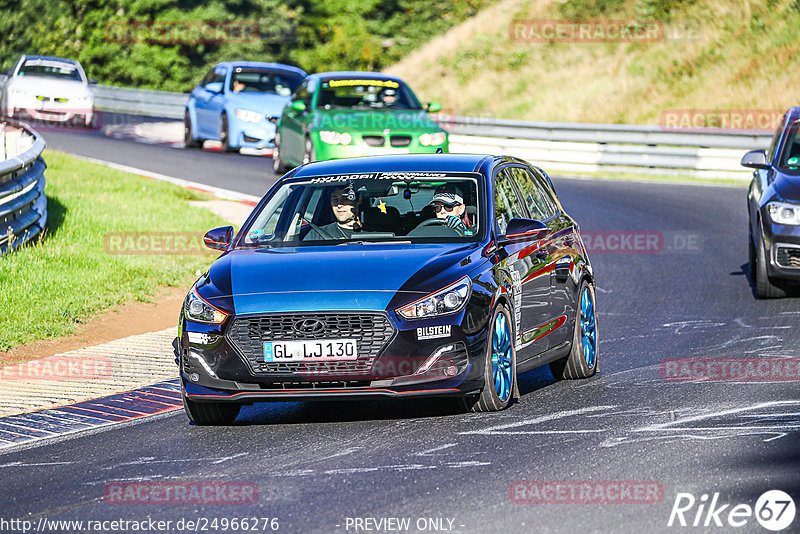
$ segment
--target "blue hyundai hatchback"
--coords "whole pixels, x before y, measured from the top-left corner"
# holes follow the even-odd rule
[[[210,70],[198,86],[193,89],[186,106],[184,120],[184,141],[187,148],[200,146],[204,140],[221,141],[223,151],[233,151],[243,147],[258,149],[272,147],[275,134],[275,125],[269,118],[280,116],[291,95],[306,77],[306,73],[298,67],[274,63],[241,61],[220,63]]]
[[[230,424],[238,415],[241,405],[260,401],[423,396],[452,396],[468,411],[491,411],[506,408],[517,394],[517,374],[547,363],[557,378],[580,378],[594,375],[598,365],[594,276],[577,224],[561,207],[549,177],[542,170],[514,157],[433,154],[354,158],[306,164],[285,175],[264,196],[236,236],[231,226],[211,230],[204,238],[206,246],[225,251],[195,283],[181,308],[179,336],[174,343],[186,414],[199,425]]]

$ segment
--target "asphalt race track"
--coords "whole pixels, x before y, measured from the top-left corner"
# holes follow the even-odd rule
[[[577,219],[588,237],[598,283],[600,374],[585,381],[556,382],[546,368],[520,376],[521,399],[504,412],[489,414],[457,414],[444,402],[403,401],[264,404],[244,409],[234,428],[201,428],[190,425],[182,411],[0,453],[2,516],[32,520],[171,520],[207,518],[278,518],[278,532],[355,532],[356,519],[410,518],[410,531],[494,532],[764,532],[752,514],[739,529],[727,524],[729,511],[740,502],[752,507],[766,490],[780,489],[800,500],[800,386],[796,372],[800,331],[800,299],[756,301],[747,273],[745,188],[587,180],[554,180],[565,209]],[[107,160],[260,196],[274,180],[269,159],[167,148],[106,139],[95,134],[46,134],[51,148]],[[116,504],[103,494],[112,483],[145,482],[228,481],[256,485],[257,499],[241,505]],[[721,357],[782,363],[778,358],[794,357],[794,377],[720,381],[675,380],[671,359]],[[552,503],[531,503],[535,490],[548,482],[589,480],[608,491],[610,502],[572,503],[562,495],[551,496]],[[728,507],[717,516],[725,527],[716,527],[704,508],[697,528],[667,527],[678,493],[691,493],[698,502],[684,516],[692,524],[703,494]],[[637,480],[658,491],[656,498],[621,504],[610,494],[615,483]],[[622,253],[607,251],[621,241],[632,247]],[[636,247],[638,236],[655,246]],[[790,528],[800,532],[800,518]]]

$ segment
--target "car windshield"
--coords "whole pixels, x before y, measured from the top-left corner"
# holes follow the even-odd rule
[[[317,108],[328,109],[343,108],[366,109],[422,109],[420,103],[406,85],[398,81],[387,79],[334,79],[321,82],[317,104]]]
[[[794,122],[789,128],[786,134],[786,140],[780,156],[778,160],[778,166],[782,171],[794,174],[800,174],[800,122]]]
[[[47,77],[78,81],[83,81],[76,64],[67,62],[41,59],[31,59],[25,61],[17,73],[18,76],[26,76]]]
[[[232,74],[230,84],[230,90],[235,93],[270,93],[277,94],[281,96],[290,96],[300,84],[304,78],[300,75],[294,74],[284,71],[273,70],[258,68],[252,68],[236,67]]]
[[[420,172],[382,172],[373,173],[316,177],[286,182],[277,189],[263,206],[251,225],[247,227],[239,246],[246,248],[262,247],[333,246],[351,243],[408,242],[416,243],[469,242],[479,239],[485,222],[480,215],[484,204],[479,174],[468,173]]]

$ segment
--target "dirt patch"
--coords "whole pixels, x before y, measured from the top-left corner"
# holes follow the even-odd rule
[[[12,364],[47,357],[65,352],[99,344],[133,335],[156,331],[173,326],[177,326],[180,308],[188,290],[191,281],[186,287],[168,288],[161,288],[155,296],[154,303],[132,302],[109,309],[93,317],[86,323],[78,326],[75,334],[52,339],[40,340],[27,344],[18,346],[6,352],[0,352],[0,365]]]

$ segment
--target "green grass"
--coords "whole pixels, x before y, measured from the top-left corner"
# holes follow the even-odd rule
[[[109,232],[193,232],[199,240],[207,229],[226,224],[223,220],[206,209],[190,206],[188,200],[206,199],[203,195],[175,186],[78,160],[65,154],[47,150],[45,154],[49,220],[44,237],[0,258],[0,352],[37,339],[58,337],[72,333],[77,323],[85,322],[91,315],[112,306],[131,301],[151,301],[159,288],[165,286],[178,287],[190,284],[197,270],[207,268],[214,255],[120,255],[107,253],[103,241]]]
[[[800,83],[800,4],[793,0],[699,0],[688,2],[661,0],[501,0],[384,70],[406,78],[423,101],[437,101],[456,114],[528,120],[609,123],[658,124],[663,110],[785,110],[798,103],[795,89]],[[562,20],[595,19],[656,21],[663,29],[663,37],[653,42],[552,42],[548,43],[522,42],[508,33],[512,21]]]

